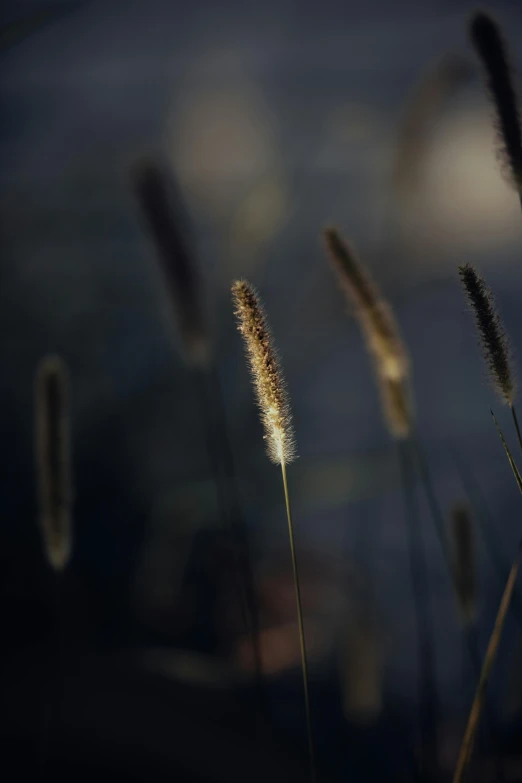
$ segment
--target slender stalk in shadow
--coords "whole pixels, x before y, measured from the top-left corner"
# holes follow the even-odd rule
[[[428,504],[434,525],[444,556],[454,590],[459,591],[459,581],[451,549],[444,525],[444,518],[433,487],[430,471],[417,436],[414,442],[419,472],[423,483]],[[477,683],[480,679],[480,656],[476,634],[465,629],[464,634],[464,641]],[[493,750],[496,746],[495,738],[499,735],[495,725],[493,710],[486,705],[487,728]],[[499,756],[494,752],[494,760],[498,778],[501,782],[504,778],[503,769]]]
[[[494,414],[492,410],[490,411],[502,443],[504,449],[520,492],[522,493],[522,478],[519,471],[517,466],[513,458],[508,445],[506,441],[502,431]]]
[[[500,604],[482,667],[480,677],[475,696],[470,712],[468,722],[462,743],[452,783],[462,783],[463,778],[471,756],[475,734],[479,721],[483,705],[485,701],[487,686],[500,641],[504,623],[508,612],[511,596],[515,585],[522,553],[522,542],[521,542],[511,569]]]
[[[437,768],[438,751],[437,706],[437,692],[435,680],[434,637],[432,616],[429,598],[428,572],[423,543],[418,505],[415,493],[414,473],[411,464],[409,444],[404,441],[398,441],[399,460],[401,471],[405,523],[407,528],[407,537],[413,595],[415,607],[419,666],[418,679],[418,694],[419,722],[422,746],[421,779],[426,780],[433,779]]]
[[[499,538],[496,532],[498,525],[493,517],[479,483],[475,480],[468,465],[465,465],[454,448],[452,448],[453,459],[461,482],[470,504],[474,511],[480,533],[486,546],[486,550],[491,560],[494,569],[501,584],[504,585],[510,569],[510,565],[499,543]],[[520,627],[522,630],[522,600],[519,592],[515,587],[511,601],[510,608]]]
[[[519,427],[518,418],[516,413],[515,406],[512,404],[510,407],[515,428],[517,435],[518,442],[521,449],[522,451],[522,439],[521,432]]]
[[[479,682],[481,667],[480,646],[477,625],[478,608],[477,587],[475,560],[475,540],[473,520],[468,508],[461,504],[455,504],[452,510],[451,517],[451,535],[454,564],[454,590],[461,627],[465,636],[465,647],[471,658],[472,669],[477,682]],[[485,731],[491,747],[492,756],[496,771],[497,779],[500,783],[505,780],[502,762],[497,750],[497,746],[499,733],[497,728],[493,710],[486,696],[485,703]]]

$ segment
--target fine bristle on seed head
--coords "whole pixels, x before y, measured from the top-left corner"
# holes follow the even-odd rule
[[[522,139],[519,109],[506,47],[498,24],[485,12],[476,12],[470,22],[470,36],[475,49],[484,66],[487,78],[487,86],[494,104],[497,117],[499,138],[506,163],[506,168],[511,182],[518,191],[522,193]]]
[[[288,397],[278,355],[273,342],[262,304],[253,286],[245,280],[237,280],[232,286],[232,294],[239,331],[243,338],[265,435],[268,456],[275,464],[288,464],[296,458],[295,443]]]
[[[510,405],[514,404],[515,388],[513,373],[511,364],[509,343],[494,302],[494,298],[490,289],[471,264],[467,263],[459,267],[459,274],[474,314],[485,361],[493,384],[501,400]]]
[[[57,571],[63,570],[69,560],[71,552],[71,520],[70,516],[71,496],[69,437],[69,403],[68,380],[66,368],[62,360],[54,356],[48,356],[41,361],[37,370],[35,402],[36,410],[36,458],[39,488],[40,510],[40,520],[47,557],[50,564]]]
[[[475,621],[477,614],[477,596],[475,558],[475,544],[473,522],[468,508],[461,504],[454,504],[451,515],[451,536],[453,544],[454,574],[455,591],[460,615],[464,625],[470,625]]]
[[[410,435],[413,422],[413,412],[409,378],[409,359],[391,308],[381,295],[367,271],[360,262],[352,248],[343,239],[336,228],[327,228],[324,232],[326,247],[334,269],[342,289],[355,309],[355,315],[365,338],[368,350],[373,359],[380,390],[382,406],[389,432],[396,438],[405,438]]]
[[[195,255],[189,244],[180,202],[170,174],[156,163],[151,161],[141,161],[132,169],[132,185],[138,202],[145,219],[150,236],[154,243],[167,291],[183,342],[185,359],[191,364],[198,367],[206,367],[210,358],[210,345],[201,302],[201,288]]]

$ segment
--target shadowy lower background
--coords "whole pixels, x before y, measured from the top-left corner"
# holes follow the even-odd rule
[[[174,772],[186,780],[305,779],[307,770],[298,649],[283,494],[277,469],[267,459],[229,295],[232,279],[245,276],[259,288],[280,351],[292,402],[299,458],[289,470],[310,651],[312,713],[322,780],[410,779],[417,749],[414,616],[396,451],[382,421],[372,370],[354,319],[337,288],[322,246],[321,229],[334,222],[351,238],[393,306],[412,359],[418,426],[442,509],[464,499],[490,508],[497,545],[511,563],[520,534],[518,492],[489,413],[492,405],[506,431],[511,424],[487,385],[471,321],[457,277],[457,265],[470,261],[488,278],[516,352],[522,343],[521,288],[522,213],[499,170],[490,110],[466,34],[471,2],[444,2],[193,2],[61,2],[5,2],[1,11],[0,94],[1,337],[2,517],[0,540],[5,694],[4,752],[22,771],[44,763],[58,775],[165,779]],[[265,681],[261,698],[253,680],[252,654],[240,615],[193,370],[187,366],[149,237],[130,185],[134,163],[153,155],[173,169],[198,263],[260,604]],[[40,538],[33,453],[33,392],[36,364],[48,352],[62,355],[71,375],[74,494],[74,554],[60,593],[45,562]],[[423,497],[421,509],[434,617],[442,767],[451,772],[474,689],[442,554]],[[520,625],[510,615],[491,682],[491,700],[509,780],[522,779],[521,738],[522,694]],[[477,535],[481,647],[484,651],[503,587],[485,540]],[[425,128],[405,136],[418,93],[448,56],[460,69],[435,98]],[[506,33],[518,72],[522,18],[517,2],[496,2],[492,8]],[[474,779],[492,780],[488,737],[479,748],[484,762]],[[469,497],[456,464],[456,454],[476,488]],[[54,726],[42,750],[42,725]]]

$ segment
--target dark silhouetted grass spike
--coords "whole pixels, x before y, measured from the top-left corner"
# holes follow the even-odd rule
[[[475,559],[475,540],[473,522],[469,509],[460,503],[453,507],[451,517],[451,532],[452,536],[455,574],[454,581],[459,610],[464,626],[471,626],[476,619],[477,605]]]
[[[70,475],[68,381],[65,365],[58,357],[46,357],[41,362],[37,370],[35,403],[36,411],[36,457],[39,488],[41,527],[48,560],[55,570],[60,571],[65,567],[70,557],[71,549],[71,527],[70,510],[71,498]]]
[[[359,261],[351,247],[342,238],[336,228],[328,228],[323,232],[328,252],[342,289],[355,307],[355,314],[366,341],[369,352],[373,358],[379,386],[383,411],[390,433],[395,437],[400,439],[408,437],[411,433],[413,415],[409,382],[409,360],[391,309],[374,284],[368,272]]]
[[[499,316],[496,310],[492,293],[486,283],[478,274],[472,265],[468,263],[459,267],[459,274],[474,313],[485,360],[495,387],[501,399],[512,407],[515,394],[515,385],[510,360],[510,353],[508,340]]]
[[[519,194],[522,190],[522,138],[520,122],[520,115],[515,92],[512,81],[512,76],[506,47],[500,30],[496,22],[485,12],[478,12],[473,15],[470,24],[471,39],[486,71],[488,88],[497,113],[499,135],[508,166],[510,177]]]
[[[175,314],[188,362],[196,366],[204,366],[209,362],[210,355],[208,336],[202,310],[200,284],[196,261],[189,245],[187,233],[184,229],[181,206],[173,185],[172,177],[155,162],[142,161],[133,168],[132,175],[133,188],[155,246],[170,300]]]

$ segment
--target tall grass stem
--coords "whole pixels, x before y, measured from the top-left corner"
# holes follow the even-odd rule
[[[317,782],[316,771],[315,753],[312,730],[309,691],[309,682],[308,667],[305,638],[302,606],[300,585],[295,544],[294,533],[285,462],[281,461],[281,467],[287,518],[296,600],[301,659],[302,667],[303,683],[308,744],[311,778],[312,783]]]

